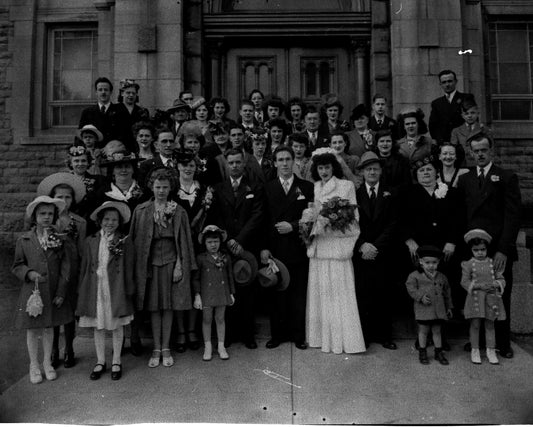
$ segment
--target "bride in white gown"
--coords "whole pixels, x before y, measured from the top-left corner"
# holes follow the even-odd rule
[[[323,352],[344,353],[355,353],[364,352],[366,348],[361,327],[355,291],[354,273],[352,261],[353,248],[360,233],[359,227],[356,222],[345,232],[331,230],[327,227],[314,227],[320,229],[307,249],[310,260],[306,315],[306,337],[310,347],[321,347]],[[335,196],[349,200],[351,204],[356,204],[355,188],[352,182],[342,179],[342,170],[334,154],[325,153],[313,156],[312,174],[315,180],[314,195],[315,205],[313,209],[315,213],[320,211],[322,204]],[[318,223],[326,221],[325,218],[318,216]],[[358,219],[358,214],[356,209],[356,219]]]

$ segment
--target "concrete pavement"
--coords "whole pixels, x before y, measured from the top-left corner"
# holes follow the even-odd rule
[[[287,343],[274,350],[265,349],[266,336],[259,340],[260,348],[252,351],[237,343],[230,347],[231,360],[202,362],[202,350],[175,355],[176,364],[172,367],[151,369],[146,366],[148,356],[136,358],[127,353],[123,358],[124,376],[120,381],[112,381],[108,372],[98,381],[89,381],[88,376],[94,363],[94,349],[91,337],[81,336],[76,343],[78,365],[72,369],[59,368],[57,381],[32,385],[26,375],[6,390],[0,398],[0,421],[90,424],[114,424],[148,422],[183,422],[309,424],[527,424],[533,422],[533,357],[515,344],[515,359],[501,360],[501,365],[491,367],[485,359],[481,367],[472,365],[467,354],[461,348],[463,340],[453,340],[449,366],[442,366],[432,360],[429,366],[420,365],[411,339],[398,341],[399,349],[392,352],[374,344],[363,355],[341,355],[325,354],[317,349],[299,350]]]

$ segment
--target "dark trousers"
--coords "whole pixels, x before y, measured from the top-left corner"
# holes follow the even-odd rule
[[[500,321],[495,321],[496,345],[497,348],[504,351],[510,348],[510,332],[511,306],[511,295],[513,283],[513,262],[508,259],[506,264],[506,268],[503,274],[506,284],[504,292],[502,296],[504,307],[506,311],[506,320]]]
[[[254,340],[255,332],[255,314],[254,305],[256,289],[256,283],[255,281],[245,286],[236,285],[235,300],[235,305],[226,307],[226,320],[227,326],[226,330],[227,340],[234,342],[239,341],[248,342]]]
[[[383,257],[379,257],[375,260],[363,260],[358,252],[354,258],[355,284],[357,301],[363,334],[366,343],[373,342],[383,343],[392,339],[391,297],[392,297],[394,283],[388,272],[390,265]]]
[[[275,340],[282,341],[290,340],[296,342],[305,342],[305,327],[306,305],[309,262],[307,260],[300,263],[285,263],[290,275],[290,282],[288,288],[283,291],[271,290],[269,294],[269,309],[271,332],[271,338]]]

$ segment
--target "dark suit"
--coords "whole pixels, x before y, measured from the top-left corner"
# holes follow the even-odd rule
[[[371,116],[368,124],[368,128],[375,132],[382,130],[390,130],[392,134],[392,139],[395,140],[397,139],[396,130],[396,121],[388,116],[384,116],[382,123],[378,124],[375,116]]]
[[[355,247],[354,256],[357,298],[365,341],[387,342],[391,340],[392,336],[391,304],[393,289],[391,277],[388,273],[390,266],[390,261],[397,223],[397,201],[389,188],[381,184],[379,185],[373,209],[365,183],[356,192],[360,218],[359,222],[361,233]],[[370,243],[378,249],[378,256],[373,260],[363,260],[360,248],[365,243]]]
[[[140,186],[145,190],[147,189],[147,181],[149,173],[152,169],[160,167],[165,167],[159,153],[156,153],[152,159],[145,160],[140,166],[139,171],[139,177],[138,181]],[[151,188],[150,191],[151,194]]]
[[[122,125],[125,133],[124,138],[122,141],[125,145],[128,151],[138,153],[139,151],[139,147],[133,134],[132,128],[134,124],[141,121],[145,121],[145,122],[150,120],[150,115],[148,110],[136,104],[134,105],[131,114],[124,103],[117,104],[119,110],[122,117],[124,117],[124,122],[120,125]]]
[[[123,109],[117,104],[111,103],[105,113],[102,113],[99,108],[98,104],[85,108],[82,112],[79,124],[80,129],[86,125],[91,124],[98,128],[103,133],[103,140],[98,143],[97,148],[102,148],[111,140],[115,140],[126,141],[128,133],[127,128],[128,118],[125,114]]]
[[[263,223],[264,191],[260,183],[250,181],[247,177],[243,176],[235,195],[229,178],[215,185],[214,192],[213,204],[209,212],[206,224],[215,224],[227,232],[227,240],[235,239],[243,248],[257,256],[260,248],[260,233]],[[254,308],[255,281],[253,283],[242,287],[236,286],[235,305],[227,309],[228,331],[228,341],[234,341],[240,339],[246,343],[254,340],[255,329]]]
[[[296,342],[305,342],[305,312],[309,261],[306,254],[306,249],[299,236],[299,221],[303,211],[314,198],[314,184],[294,176],[294,181],[289,191],[286,195],[278,177],[265,184],[267,223],[265,228],[266,248],[270,250],[273,256],[285,264],[290,274],[290,283],[286,291],[272,291],[269,303],[271,332],[272,340],[283,341],[289,333],[288,338]],[[285,234],[280,234],[275,227],[275,223],[288,221],[292,227],[292,232]]]
[[[507,314],[507,320],[496,322],[496,344],[501,351],[510,348],[510,301],[513,281],[512,270],[513,261],[517,260],[516,240],[520,225],[521,195],[517,175],[510,171],[505,170],[493,164],[490,169],[484,181],[484,185],[480,189],[479,184],[477,167],[459,177],[458,189],[466,200],[466,219],[467,229],[482,228],[492,236],[492,241],[489,247],[489,256],[493,257],[496,252],[500,252],[507,256],[506,268],[503,274],[506,281],[506,287],[502,297]]]
[[[442,96],[432,101],[431,106],[431,111],[429,121],[429,129],[431,137],[440,145],[444,142],[449,142],[451,138],[451,131],[465,122],[461,115],[461,107],[465,97],[473,95],[456,92],[451,102],[448,102],[446,96]]]
[[[310,139],[310,135],[308,131],[305,131],[299,134],[307,138],[308,142],[308,147],[306,155],[310,156],[315,149],[328,146],[328,142],[329,134],[321,129],[316,130],[317,134],[316,142],[313,144]]]

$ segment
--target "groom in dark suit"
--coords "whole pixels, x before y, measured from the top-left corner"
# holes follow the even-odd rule
[[[512,263],[517,260],[516,240],[520,225],[521,195],[517,175],[510,171],[501,168],[493,164],[493,142],[490,135],[480,132],[469,140],[470,149],[476,162],[476,167],[471,169],[469,173],[459,176],[458,187],[466,201],[467,219],[467,230],[480,228],[488,232],[492,236],[492,241],[489,247],[489,254],[493,259],[495,270],[502,271],[506,282],[505,290],[502,297],[507,315],[506,321],[496,321],[496,345],[502,357],[513,358],[513,351],[510,344],[510,319],[511,315],[510,304],[513,280],[512,271]]]
[[[277,177],[265,184],[267,221],[265,232],[265,249],[261,251],[261,262],[265,265],[272,256],[284,263],[290,274],[290,282],[287,289],[283,291],[272,291],[269,303],[271,334],[271,339],[266,343],[266,348],[277,348],[284,340],[289,339],[294,342],[297,348],[306,350],[305,335],[305,323],[306,301],[309,262],[304,245],[299,236],[299,222],[303,211],[314,198],[314,188],[312,183],[301,179],[293,174],[294,153],[290,147],[280,145],[273,153],[274,162],[277,170]]]
[[[261,183],[251,181],[244,173],[245,168],[244,153],[238,149],[230,149],[225,153],[229,176],[224,181],[215,185],[213,204],[209,214],[207,223],[216,225],[223,229],[227,232],[227,246],[232,255],[239,256],[244,249],[256,255],[260,248],[258,240],[263,223],[263,210],[264,192]],[[228,342],[232,340],[241,339],[247,348],[254,349],[258,347],[254,337],[255,331],[254,306],[254,288],[252,283],[246,286],[236,288],[235,304],[227,310],[228,328]]]
[[[473,97],[471,94],[462,93],[456,90],[457,80],[455,72],[451,70],[444,70],[439,73],[439,79],[440,85],[444,92],[444,95],[432,101],[431,106],[431,111],[429,119],[429,129],[431,137],[436,141],[439,146],[444,142],[449,142],[451,138],[451,131],[465,122],[461,114],[461,106],[466,96]]]
[[[367,346],[370,341],[381,343],[384,348],[393,350],[398,348],[392,339],[392,321],[391,317],[392,281],[388,273],[390,266],[390,260],[395,230],[397,225],[395,199],[390,189],[384,186],[380,181],[382,172],[381,161],[373,151],[367,151],[361,158],[361,162],[357,168],[363,172],[364,184],[357,190],[356,195],[359,208],[359,222],[361,233],[355,247],[354,254],[357,299],[360,312],[363,332]]]

